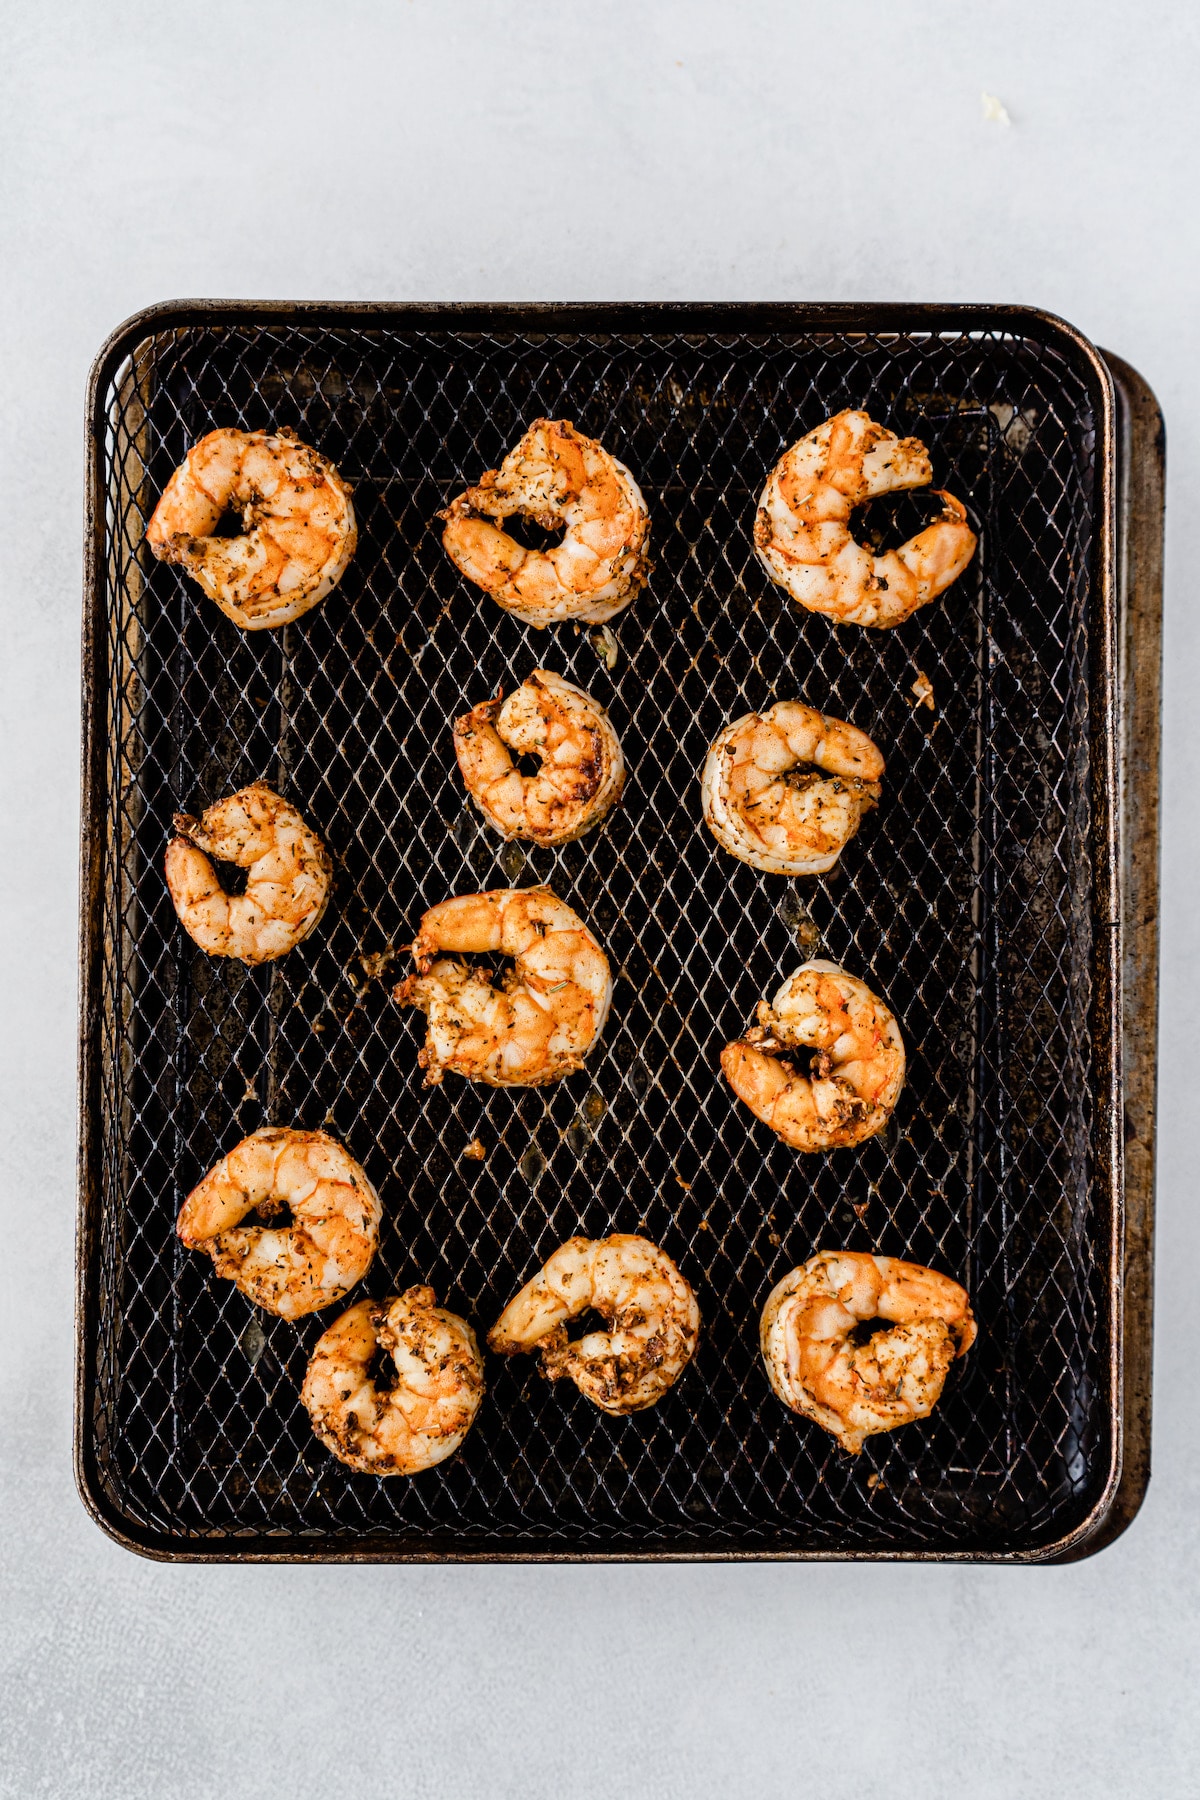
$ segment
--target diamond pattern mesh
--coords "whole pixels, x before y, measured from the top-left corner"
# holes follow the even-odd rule
[[[234,1552],[292,1543],[304,1553],[743,1552],[985,1554],[1056,1541],[1088,1512],[1109,1465],[1108,1190],[1093,1174],[1097,1095],[1089,695],[1097,656],[1089,582],[1098,482],[1088,386],[1057,348],[1014,334],[557,334],[247,322],[195,324],[144,339],[108,394],[105,487],[107,716],[95,1384],[89,1414],[100,1478],[117,1514],[161,1543]],[[322,1318],[291,1324],[259,1314],[172,1231],[180,1199],[225,1148],[265,1122],[329,1128],[364,1162],[385,1201],[383,1239],[364,1291],[379,1296],[420,1280],[485,1330],[515,1289],[568,1234],[641,1230],[665,1246],[697,1288],[705,1326],[695,1363],[656,1410],[615,1422],[524,1359],[490,1359],[484,1410],[458,1458],[411,1481],[350,1474],[312,1437],[297,1391]],[[423,1089],[416,1059],[425,1021],[389,998],[422,909],[458,891],[544,881],[579,910],[607,947],[616,977],[612,1017],[586,1072],[546,1090]],[[937,483],[964,498],[981,539],[976,561],[947,596],[888,634],[837,628],[792,606],[759,569],[750,535],[764,474],[795,436],[847,404],[927,442]],[[610,673],[586,627],[533,632],[482,598],[443,556],[435,512],[541,416],[568,417],[630,463],[652,508],[651,585],[612,626],[619,653]],[[968,1284],[981,1333],[930,1422],[871,1440],[855,1460],[771,1397],[757,1352],[757,1316],[772,1284],[819,1246],[911,1256]],[[214,424],[295,426],[354,482],[360,547],[340,587],[317,611],[279,633],[241,634],[184,575],[147,555],[142,532],[169,472]],[[909,1047],[909,1080],[888,1132],[855,1151],[802,1159],[748,1115],[720,1079],[718,1053],[783,977],[814,951],[843,962],[891,1002]],[[868,729],[889,758],[884,796],[830,876],[799,883],[753,871],[721,853],[701,823],[698,778],[707,744],[728,718],[797,696]],[[280,787],[322,834],[336,861],[336,892],[317,934],[283,962],[256,970],[206,959],[177,926],[160,871],[172,811],[194,811],[256,777]],[[542,663],[586,687],[609,708],[630,768],[624,803],[593,836],[555,851],[500,843],[465,801],[448,722]],[[917,496],[877,506],[860,530],[895,543],[930,514]],[[915,701],[919,675],[931,683],[934,711]]]

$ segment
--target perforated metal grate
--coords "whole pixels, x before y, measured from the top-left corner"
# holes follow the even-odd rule
[[[103,834],[95,1032],[100,1073],[89,1430],[107,1506],[138,1540],[187,1552],[618,1553],[998,1554],[1057,1543],[1090,1512],[1111,1468],[1112,1199],[1098,1144],[1108,1091],[1102,916],[1094,899],[1104,747],[1096,724],[1106,665],[1092,580],[1099,488],[1095,383],[1052,331],[704,329],[616,309],[611,330],[221,316],[146,333],[105,395],[103,612],[96,678],[107,744],[93,819]],[[527,1359],[489,1359],[484,1410],[458,1458],[414,1480],[379,1481],[344,1470],[314,1439],[297,1394],[322,1318],[294,1325],[262,1315],[173,1236],[180,1199],[223,1150],[265,1122],[329,1128],[365,1164],[385,1202],[382,1241],[364,1291],[379,1296],[423,1280],[484,1331],[519,1284],[571,1233],[640,1230],[664,1245],[696,1287],[705,1323],[696,1361],[656,1410],[614,1422]],[[751,548],[755,506],[766,472],[794,437],[847,404],[927,442],[939,484],[967,501],[981,549],[959,584],[894,632],[867,633],[803,614],[770,585]],[[616,977],[610,1024],[585,1074],[536,1092],[420,1084],[424,1018],[390,1000],[422,909],[456,892],[538,881],[575,906],[606,945]],[[619,654],[610,673],[585,627],[533,632],[481,597],[442,554],[436,510],[502,456],[534,416],[567,417],[629,462],[652,509],[651,585],[612,626]],[[855,1460],[772,1398],[758,1357],[757,1316],[773,1282],[820,1246],[902,1254],[968,1285],[981,1333],[929,1423],[873,1439]],[[239,633],[182,573],[149,557],[142,532],[168,475],[195,439],[215,425],[292,426],[354,482],[360,547],[339,589],[315,612],[279,633]],[[719,1074],[718,1053],[784,976],[819,947],[889,999],[909,1048],[909,1080],[889,1131],[856,1151],[801,1159],[736,1103]],[[707,745],[725,720],[797,696],[869,730],[888,756],[884,795],[831,875],[803,883],[757,873],[721,853],[701,822],[698,777]],[[284,961],[256,970],[206,959],[177,926],[160,868],[171,819],[260,777],[298,804],[336,858],[336,891],[319,932]],[[611,712],[630,770],[623,804],[596,834],[554,852],[500,843],[465,801],[449,720],[543,664],[588,688]],[[916,498],[877,509],[865,525],[905,536],[929,510]],[[936,710],[915,702],[923,673]]]

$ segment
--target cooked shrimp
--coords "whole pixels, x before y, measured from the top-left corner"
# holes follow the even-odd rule
[[[887,1122],[904,1082],[905,1054],[897,1022],[885,1005],[859,980],[831,962],[819,960],[804,964],[779,990],[772,1005],[760,1001],[756,1026],[721,1052],[722,1070],[737,1096],[791,1147],[808,1152],[852,1146],[879,1132]],[[807,1074],[796,1068],[796,1052],[812,1051]]]
[[[395,987],[394,997],[400,1004],[419,1006],[428,1016],[427,1042],[419,1057],[427,1085],[440,1083],[446,1070],[495,1086],[533,1086],[555,1081],[578,1070],[600,1036],[611,999],[611,970],[599,944],[575,912],[545,888],[496,890],[449,899],[425,913],[411,950],[420,972]],[[499,987],[492,986],[493,972],[438,955],[440,951],[498,953],[514,960]]]
[[[485,1390],[482,1359],[473,1330],[464,1319],[437,1305],[432,1287],[412,1287],[402,1295],[379,1302],[362,1300],[342,1314],[317,1342],[300,1394],[316,1433],[329,1450],[352,1469],[371,1475],[415,1474],[447,1459],[460,1447],[477,1414]],[[393,1366],[387,1381],[371,1372],[379,1350],[389,1353]]]
[[[977,1332],[966,1292],[959,1284],[928,1268],[887,1256],[823,1251],[784,1278],[769,1295],[761,1320],[760,1343],[771,1386],[785,1405],[822,1425],[846,1451],[858,1454],[866,1437],[928,1416],[940,1397],[950,1363],[969,1350]],[[851,1342],[857,1327],[874,1319],[891,1322],[894,1329],[877,1331],[864,1343]]]
[[[232,1280],[257,1306],[293,1320],[339,1301],[367,1271],[376,1250],[381,1213],[379,1198],[363,1169],[335,1140],[323,1133],[268,1126],[245,1138],[223,1157],[188,1196],[178,1217],[177,1232],[185,1246],[208,1253],[219,1277]],[[252,1212],[269,1219],[287,1211],[291,1222],[278,1226],[244,1222]]]
[[[356,547],[356,525],[349,487],[332,464],[286,429],[275,433],[218,428],[200,440],[173,474],[153,514],[145,538],[159,559],[182,565],[235,624],[248,631],[283,626],[318,604],[339,581]],[[233,538],[214,535],[222,516],[231,512],[241,513],[244,534]]]
[[[284,956],[315,928],[325,909],[333,871],[325,847],[298,812],[265,784],[256,783],[210,806],[199,820],[185,814],[174,815],[175,836],[168,845],[165,861],[166,879],[175,909],[186,930],[207,954],[258,964]],[[245,891],[238,896],[223,891],[209,857],[249,870]]]
[[[442,544],[460,571],[508,611],[537,628],[568,619],[603,622],[625,608],[647,580],[649,519],[645,502],[631,472],[597,442],[576,431],[570,422],[538,419],[496,470],[489,471],[439,515],[446,523]],[[524,549],[496,523],[518,514],[550,531],[565,526],[563,542],[546,552]]]
[[[488,1347],[505,1355],[540,1350],[543,1373],[552,1381],[568,1376],[586,1397],[607,1413],[618,1416],[654,1405],[677,1379],[696,1350],[701,1319],[693,1291],[670,1258],[652,1242],[638,1236],[619,1234],[600,1240],[572,1238],[552,1255],[544,1267],[512,1300],[488,1335]],[[587,1334],[572,1343],[567,1340],[566,1321],[590,1309],[600,1314],[609,1330]]]
[[[550,671],[536,669],[510,695],[482,703],[454,722],[454,742],[460,769],[471,796],[490,824],[506,838],[524,838],[548,846],[576,839],[599,824],[620,796],[624,781],[624,764],[620,744],[603,708],[590,695]],[[513,752],[539,757],[541,766],[535,775],[523,775],[513,762]]]
[[[863,731],[799,702],[778,702],[761,715],[753,712],[727,725],[710,748],[702,776],[702,802],[705,821],[721,846],[743,861],[764,871],[796,875],[812,875],[830,870],[865,814],[879,799],[884,762],[875,744]]]
[[[894,626],[945,590],[964,571],[977,545],[962,503],[945,491],[935,491],[943,506],[940,517],[898,549],[876,557],[852,539],[848,525],[854,508],[881,494],[924,486],[933,478],[926,447],[916,438],[900,439],[860,411],[843,411],[808,433],[789,449],[768,478],[756,517],[754,536],[758,554],[772,580],[804,608],[825,614],[837,622],[882,628]]]

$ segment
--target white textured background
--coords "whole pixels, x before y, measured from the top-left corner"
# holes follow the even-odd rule
[[[0,420],[2,1033],[0,1455],[0,1790],[11,1797],[470,1796],[851,1796],[1158,1796],[1200,1792],[1200,1716],[1196,1701],[1198,1495],[1192,1272],[1200,1245],[1194,1177],[1197,874],[1198,612],[1185,558],[1198,522],[1197,13],[1103,0],[742,0],[736,3],[382,0],[28,3],[0,3]],[[213,1569],[153,1566],[115,1547],[89,1522],[73,1492],[69,1456],[73,1218],[77,733],[84,385],[91,356],[111,327],[143,303],[183,295],[343,298],[773,298],[1027,301],[1059,312],[1141,369],[1164,403],[1169,431],[1164,968],[1155,1473],[1146,1507],[1128,1535],[1096,1559],[1070,1568],[816,1567]],[[1012,127],[984,120],[981,89],[1001,97]]]

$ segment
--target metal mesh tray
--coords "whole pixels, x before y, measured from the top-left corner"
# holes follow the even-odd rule
[[[85,695],[82,1146],[77,1467],[87,1505],[133,1548],[176,1557],[882,1556],[1016,1558],[1077,1552],[1110,1514],[1121,1471],[1122,1268],[1117,867],[1116,413],[1107,365],[1070,327],[1027,309],[748,307],[297,307],[199,303],[152,309],[118,331],[94,369]],[[174,1239],[180,1198],[231,1143],[266,1122],[329,1128],[365,1164],[384,1198],[384,1233],[364,1291],[380,1295],[420,1280],[485,1329],[517,1286],[565,1236],[640,1229],[665,1246],[697,1288],[705,1325],[695,1362],[657,1409],[614,1422],[527,1359],[489,1360],[486,1405],[458,1458],[411,1481],[351,1474],[313,1438],[297,1390],[323,1319],[269,1319]],[[546,881],[597,930],[616,972],[612,1018],[586,1072],[546,1090],[423,1089],[416,1058],[425,1020],[389,999],[421,910],[457,891]],[[949,594],[887,634],[836,627],[791,605],[756,563],[750,533],[763,476],[794,437],[842,406],[856,406],[930,446],[936,480],[967,501],[980,553]],[[568,417],[631,465],[652,509],[650,586],[612,626],[619,653],[610,673],[585,627],[534,632],[483,599],[441,552],[437,508],[503,455],[533,416]],[[968,1285],[981,1331],[930,1422],[870,1440],[855,1460],[772,1398],[757,1353],[757,1317],[771,1284],[820,1246],[878,1250],[934,1265]],[[320,608],[282,631],[244,635],[142,544],[149,511],[189,444],[215,424],[294,426],[354,483],[360,547],[340,587]],[[720,1079],[718,1052],[784,974],[819,947],[889,999],[909,1045],[909,1080],[888,1132],[854,1151],[802,1159],[749,1116]],[[889,758],[884,796],[830,876],[803,883],[757,873],[721,853],[700,821],[698,774],[708,741],[735,714],[796,695],[865,727]],[[298,803],[335,855],[336,889],[320,931],[284,961],[258,969],[206,959],[177,926],[160,869],[170,822],[257,777]],[[500,843],[465,800],[448,722],[541,663],[584,685],[609,708],[631,770],[622,807],[593,836],[555,851]],[[918,496],[877,508],[864,525],[897,542],[927,515]],[[935,711],[915,703],[918,675],[932,682]]]

